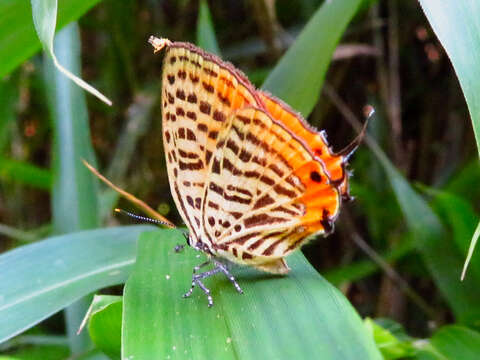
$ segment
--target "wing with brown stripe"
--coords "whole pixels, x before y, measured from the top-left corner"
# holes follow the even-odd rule
[[[221,133],[213,157],[203,212],[205,232],[218,254],[235,262],[261,267],[263,270],[283,267],[270,266],[297,248],[310,236],[330,231],[331,223],[337,216],[341,200],[337,188],[330,183],[322,164],[302,141],[262,109],[249,107],[236,111]]]
[[[167,166],[168,176],[173,197],[184,222],[192,232],[194,242],[200,239],[204,242],[201,220],[206,181],[209,176],[211,157],[218,141],[218,135],[226,125],[227,120],[235,109],[257,103],[254,90],[241,73],[215,56],[204,52],[188,43],[168,43],[163,65],[162,112],[163,137]]]
[[[162,80],[162,113],[163,137],[170,187],[179,212],[191,232],[194,247],[200,241],[208,246],[211,253],[238,263],[252,265],[262,270],[277,273],[289,271],[283,258],[313,235],[330,232],[338,213],[342,196],[348,196],[348,175],[344,170],[345,157],[332,153],[323,134],[311,129],[305,121],[285,104],[271,96],[255,89],[244,75],[230,64],[188,43],[175,43],[159,40],[166,49]]]
[[[345,168],[346,158],[342,155],[338,155],[333,152],[329,146],[323,131],[317,131],[310,126],[303,118],[300,114],[292,110],[287,104],[265,92],[261,91],[256,91],[268,113],[275,119],[279,121],[298,136],[305,141],[314,154],[324,163],[329,176],[333,184],[338,186],[344,199],[348,199],[349,195],[348,174]]]

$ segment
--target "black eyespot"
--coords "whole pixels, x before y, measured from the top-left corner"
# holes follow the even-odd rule
[[[311,180],[320,183],[322,179],[320,174],[316,171],[312,171],[310,174],[310,176]]]

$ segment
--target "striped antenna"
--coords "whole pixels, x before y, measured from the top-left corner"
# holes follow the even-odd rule
[[[159,220],[142,216],[140,215],[134,214],[130,212],[120,209],[117,208],[113,210],[115,211],[115,212],[123,214],[141,221],[152,223],[158,225],[165,225],[169,226],[170,224],[166,222]]]

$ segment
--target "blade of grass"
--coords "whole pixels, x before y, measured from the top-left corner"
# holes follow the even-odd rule
[[[477,148],[480,156],[480,84],[478,80],[480,76],[480,36],[480,23],[477,18],[480,11],[480,1],[465,1],[447,0],[439,2],[434,0],[419,0],[423,10],[429,22],[449,57],[455,70],[467,103],[477,144]],[[463,279],[480,233],[480,222],[471,240],[470,248],[464,266],[461,277]]]
[[[57,71],[49,57],[45,55],[45,77],[50,110],[54,126],[54,144],[53,159],[54,179],[52,192],[53,225],[55,234],[62,234],[97,227],[99,223],[97,205],[97,182],[82,164],[81,159],[85,158],[94,163],[93,149],[91,145],[86,104],[84,93],[67,78]],[[80,73],[80,40],[77,26],[74,22],[58,33],[55,49],[59,59],[76,73]],[[76,331],[92,299],[88,297],[80,300],[66,309],[66,318],[67,332],[70,338],[72,351],[77,354],[85,351],[89,345],[88,334],[77,336]]]
[[[31,0],[33,20],[39,38],[45,51],[51,58],[57,69],[79,86],[92,94],[102,101],[111,106],[113,103],[96,89],[68,70],[61,65],[56,56],[53,43],[55,33],[57,17],[57,0]]]
[[[419,360],[428,359],[451,360],[456,359],[469,360],[473,360],[477,359],[480,352],[480,333],[465,327],[456,325],[452,325],[443,327],[436,332],[422,351],[418,354]],[[427,356],[431,354],[431,358]]]
[[[141,233],[154,227],[142,225],[93,230],[52,237],[36,243],[20,247],[0,255],[0,343],[20,333],[67,306],[82,296],[103,287],[124,282],[128,276],[135,261],[137,236]]]
[[[122,358],[164,358],[177,356],[187,358],[256,359],[273,359],[309,358],[314,354],[322,354],[322,359],[381,359],[380,355],[358,315],[344,296],[317,273],[299,252],[288,258],[292,271],[288,276],[274,276],[259,272],[251,268],[234,268],[234,272],[245,293],[240,295],[225,276],[215,276],[204,281],[211,290],[215,303],[213,308],[208,308],[205,295],[197,288],[189,299],[181,299],[191,283],[192,267],[203,261],[191,247],[181,254],[174,253],[174,245],[185,240],[180,230],[162,230],[141,235],[135,269],[124,290]]]
[[[323,82],[335,48],[348,24],[357,11],[363,0],[338,0],[334,1],[326,1],[316,12],[284,56],[280,60],[261,87],[285,101],[296,110],[306,116],[311,112],[318,99]]]
[[[41,49],[41,44],[35,31],[34,25],[32,21],[30,1],[22,0],[5,0],[0,2],[0,78],[2,78],[31,56]],[[100,0],[62,0],[59,5],[58,10],[58,29],[62,28],[67,24],[79,18],[92,7],[97,4]]]
[[[462,254],[466,254],[471,233],[475,231],[476,224],[478,217],[470,203],[464,199],[455,195],[444,191],[440,191],[428,188],[427,193],[434,195],[434,199],[432,202],[432,206],[445,223],[447,223],[453,234],[453,239],[458,249]],[[477,279],[480,279],[480,258],[475,258],[470,266]]]
[[[205,50],[220,56],[220,50],[216,38],[213,23],[211,17],[210,11],[207,2],[204,0],[200,0],[199,5],[199,14],[197,22],[197,46],[198,46]]]
[[[22,184],[28,185],[37,188],[47,190],[51,189],[52,179],[50,170],[44,169],[28,163],[11,159],[0,157],[0,178]]]
[[[9,139],[10,128],[15,120],[16,116],[16,108],[15,104],[18,99],[18,85],[16,81],[17,77],[12,77],[10,78],[0,79],[0,153],[3,151],[7,144]]]

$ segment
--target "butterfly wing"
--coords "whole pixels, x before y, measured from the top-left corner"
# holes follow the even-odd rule
[[[329,232],[333,221],[337,216],[341,200],[339,190],[330,183],[322,162],[316,158],[305,143],[282,124],[271,117],[264,109],[249,107],[235,112],[220,135],[213,157],[204,206],[203,221],[206,233],[213,245],[216,253],[238,263],[253,265],[271,272],[284,272],[282,258],[297,248],[311,236]]]
[[[265,93],[255,90],[246,77],[231,65],[187,43],[170,43],[166,51],[163,70],[162,109],[163,137],[169,180],[172,194],[180,214],[191,233],[193,244],[204,243],[212,253],[238,263],[249,264],[266,271],[284,273],[288,270],[283,258],[314,235],[330,232],[334,221],[338,214],[342,195],[348,194],[348,175],[345,171],[343,157],[332,154],[322,133],[312,130],[302,118],[280,101]]]
[[[329,177],[332,183],[338,187],[344,199],[349,199],[349,195],[348,174],[345,168],[346,161],[346,157],[341,154],[335,154],[329,147],[327,140],[323,131],[316,131],[304,120],[302,116],[291,109],[287,104],[267,93],[262,91],[256,91],[261,100],[267,112],[275,119],[280,122],[306,142],[312,151],[324,164]]]
[[[204,52],[188,43],[169,43],[164,58],[162,81],[162,118],[163,140],[171,192],[180,215],[191,232],[194,245],[199,240],[205,241],[203,234],[201,221],[205,186],[209,176],[212,155],[218,141],[218,134],[226,125],[227,120],[235,110],[258,102],[246,78],[230,65],[223,62],[215,56]]]

